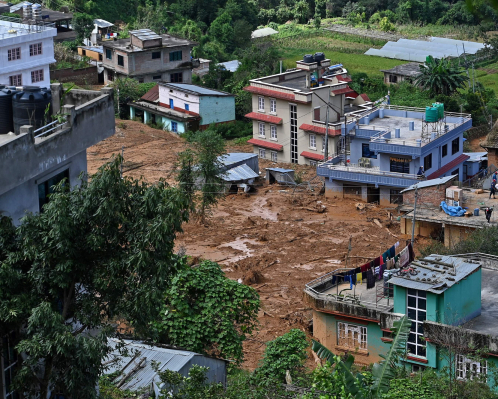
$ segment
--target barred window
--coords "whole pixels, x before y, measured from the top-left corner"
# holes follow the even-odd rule
[[[39,69],[41,70],[36,70],[31,72],[31,77],[32,83],[42,82],[44,79],[44,73],[43,69]]]
[[[21,48],[19,47],[17,48],[9,49],[8,52],[8,61],[11,61],[16,60],[21,58]]]
[[[34,56],[42,54],[42,43],[37,43],[35,44],[31,44],[30,47],[30,56]]]
[[[480,379],[484,382],[487,382],[487,361],[480,362],[468,358],[463,355],[457,355],[456,361],[457,377],[459,379],[465,380],[469,379],[471,380],[476,379]]]
[[[367,350],[367,327],[360,326],[341,322],[337,322],[338,332],[338,345],[344,347],[353,349],[357,348]]]
[[[9,77],[9,81],[11,86],[22,86],[22,75],[20,74],[18,75],[14,75]]]
[[[263,123],[259,123],[259,136],[261,137],[265,137],[265,124]]]

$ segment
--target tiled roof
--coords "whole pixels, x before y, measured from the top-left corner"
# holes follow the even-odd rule
[[[285,100],[294,101],[298,103],[306,103],[308,102],[299,101],[295,100],[295,95],[290,93],[286,93],[254,86],[248,86],[243,88],[244,91],[246,91],[250,92],[254,94],[258,94],[266,96]]]
[[[248,140],[248,143],[252,144],[256,146],[274,150],[278,151],[282,151],[283,149],[283,145],[278,144],[271,142],[266,141],[253,138],[253,139]]]
[[[282,118],[276,117],[277,116],[268,115],[256,112],[252,112],[250,113],[245,115],[246,118],[252,119],[264,122],[266,122],[274,124],[281,124],[282,122]]]
[[[142,100],[150,102],[155,102],[159,100],[159,87],[160,86],[156,85],[151,89],[146,93],[146,94],[141,97]]]
[[[321,135],[325,135],[326,131],[326,129],[327,128],[318,126],[307,124],[301,124],[300,129],[304,131],[313,132]],[[329,136],[337,136],[341,135],[341,131],[340,129],[336,130],[336,129],[329,128]]]
[[[337,78],[338,81],[341,82],[350,82],[353,80],[350,77],[346,76],[344,77],[340,75],[338,75]]]
[[[436,171],[428,176],[427,179],[433,179],[439,177],[447,172],[452,170],[455,167],[459,165],[464,162],[470,158],[470,156],[463,154],[462,154],[452,161],[448,163],[441,168]]]
[[[331,91],[334,95],[349,94],[347,95],[355,94],[357,93],[348,86],[346,86],[346,87],[342,89],[333,90]]]
[[[306,158],[315,160],[319,161],[323,161],[324,157],[325,156],[320,154],[304,151],[300,154],[300,155]]]
[[[371,102],[371,101],[367,95],[365,94],[361,94],[360,96],[363,100],[367,102]]]

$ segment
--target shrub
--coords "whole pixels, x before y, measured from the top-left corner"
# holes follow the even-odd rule
[[[395,25],[389,21],[387,17],[384,17],[380,22],[379,26],[381,30],[387,32],[396,30],[395,29]]]

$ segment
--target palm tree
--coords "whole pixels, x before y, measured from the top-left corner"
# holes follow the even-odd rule
[[[450,95],[458,89],[463,88],[466,78],[462,73],[463,71],[455,65],[452,61],[447,58],[436,59],[431,56],[428,56],[425,64],[419,66],[421,74],[416,78],[414,83],[423,89],[428,90],[433,94],[437,95],[438,94]]]

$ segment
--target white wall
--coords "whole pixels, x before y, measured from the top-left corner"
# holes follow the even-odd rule
[[[22,34],[20,24],[13,23],[11,28],[9,22],[6,28],[5,21],[0,21],[0,32],[4,32],[8,28],[16,30],[20,33],[14,34],[0,34],[0,84],[10,84],[9,76],[22,74],[22,85],[33,85],[50,88],[50,78],[49,65],[55,62],[53,37],[58,33],[55,28],[42,31]],[[31,71],[44,69],[44,79],[42,82],[32,83],[31,78]],[[8,49],[21,47],[21,58],[16,60],[8,61]],[[29,44],[36,44],[42,42],[42,54],[33,56],[30,56]]]
[[[185,104],[189,104],[189,111],[199,114],[200,112],[200,100],[198,95],[193,94],[189,93],[185,93],[179,90],[173,89],[159,85],[159,102],[164,104],[169,105],[171,99],[173,99],[174,104],[173,104],[175,108],[185,109]]]

